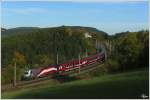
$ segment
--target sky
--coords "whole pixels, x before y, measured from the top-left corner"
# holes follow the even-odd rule
[[[82,2],[60,1],[12,1],[3,1],[1,7],[2,5],[2,13],[1,18],[2,24],[1,26],[5,28],[26,27],[53,27],[65,25],[68,26],[84,26],[93,27],[106,32],[109,34],[113,34],[121,32],[130,31],[138,31],[144,29],[148,29],[148,1],[140,1],[112,2],[96,2],[98,1],[92,2],[93,1],[88,2],[84,2],[84,0]]]

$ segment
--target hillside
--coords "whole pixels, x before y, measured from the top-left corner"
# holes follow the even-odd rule
[[[8,58],[9,59],[13,57],[11,56],[7,56],[6,57],[5,52],[7,52],[7,55],[12,55],[15,49],[24,54],[31,52],[32,54],[40,52],[39,54],[44,53],[45,53],[52,56],[51,54],[56,53],[57,50],[56,49],[63,47],[63,50],[59,51],[59,50],[57,51],[62,53],[61,54],[66,56],[71,54],[65,54],[66,51],[66,53],[70,50],[72,54],[76,54],[75,51],[71,50],[70,49],[73,49],[79,51],[79,48],[83,50],[84,53],[86,48],[89,49],[89,53],[90,52],[92,48],[95,44],[94,45],[95,38],[100,39],[105,39],[105,36],[107,36],[107,33],[98,30],[94,28],[87,27],[73,26],[60,26],[62,27],[44,28],[26,27],[22,27],[10,29],[5,29],[5,31],[2,31],[2,48],[3,56],[2,54],[3,59],[2,61],[2,65],[5,65],[9,63],[4,59]],[[87,33],[91,35],[93,40],[86,39],[84,36],[85,33]],[[67,49],[64,47],[68,47],[69,48],[68,50],[64,50]],[[34,47],[34,51],[33,48],[30,48],[30,47]],[[74,45],[75,47],[72,46]]]
[[[74,31],[84,31],[90,33],[92,35],[98,35],[105,38],[108,37],[108,34],[105,32],[92,27],[88,27],[74,26],[65,26],[63,27],[67,27]]]
[[[3,28],[1,28],[1,32],[4,32],[8,29]]]
[[[47,66],[56,64],[56,56],[57,54],[59,58],[58,61],[59,64],[70,60],[79,59],[79,53],[81,58],[87,57],[86,56],[86,54],[91,55],[95,53],[96,53],[96,47],[95,49],[96,39],[100,40],[101,44],[103,41],[105,42],[109,40],[110,44],[107,42],[107,51],[108,58],[105,67],[103,68],[104,72],[104,73],[108,73],[118,71],[123,71],[131,69],[135,69],[139,67],[146,67],[148,66],[149,58],[149,33],[148,31],[144,31],[123,33],[118,34],[114,36],[109,36],[109,38],[107,38],[107,34],[103,32],[98,32],[98,30],[94,28],[74,26],[62,26],[60,27],[46,28],[42,28],[32,32],[26,33],[18,33],[20,34],[4,37],[2,37],[1,45],[2,57],[1,65],[2,71],[2,84],[10,83],[13,79],[13,71],[14,63],[17,62],[17,81],[21,80],[21,76],[24,70],[30,68],[34,68],[45,67]],[[93,37],[90,38],[87,38],[86,39],[85,34],[89,34]]]
[[[2,28],[2,34],[1,32],[2,36],[3,37],[10,36],[20,34],[26,34],[31,32],[35,32],[35,31],[48,29],[59,28],[64,27],[68,28],[72,31],[82,31],[90,33],[95,35],[96,34],[97,34],[103,37],[107,37],[108,36],[106,32],[101,31],[95,28],[89,27],[75,26],[61,26],[59,27],[52,27],[46,28],[32,27],[19,27],[8,29]]]
[[[18,28],[13,28],[9,29],[1,28],[2,29],[1,32],[1,36],[3,37],[15,35],[19,34],[23,34],[35,31],[39,29],[38,27],[16,27]]]
[[[98,29],[88,27],[70,26],[60,26],[62,27],[44,28],[23,28],[25,27],[21,28],[10,29],[3,32],[1,33],[3,34],[7,34],[7,36],[2,37],[1,48],[2,46],[2,73],[3,75],[2,80],[4,79],[5,80],[8,75],[7,74],[8,72],[10,73],[10,77],[8,78],[12,78],[13,73],[8,70],[8,69],[12,70],[14,59],[18,59],[19,63],[17,65],[19,69],[18,70],[18,74],[21,73],[19,74],[23,73],[19,70],[23,70],[26,68],[31,68],[44,67],[56,63],[56,53],[58,53],[59,57],[59,63],[62,63],[66,61],[74,59],[78,59],[79,53],[81,54],[81,57],[85,57],[86,53],[86,51],[89,55],[96,52],[95,43],[95,38],[103,40],[105,39],[105,35],[108,35],[104,32],[96,30]],[[85,33],[87,33],[93,37],[91,38],[87,38],[85,37]],[[9,82],[12,80],[8,79],[8,80],[3,82],[1,83]],[[19,76],[17,80],[21,80]],[[8,30],[8,35],[7,33]]]
[[[142,98],[142,94],[147,95],[149,94],[148,91],[149,86],[148,81],[149,80],[148,75],[148,70],[147,69],[141,70],[126,72],[118,74],[106,75],[89,79],[78,80],[76,81],[59,84],[54,85],[51,81],[44,84],[46,85],[41,85],[34,87],[35,86],[32,87],[21,89],[16,90],[8,92],[3,92],[2,94],[2,98],[17,98],[22,99],[20,98],[37,99],[35,98],[42,99],[46,98],[49,99],[69,99],[110,99],[135,99]]]

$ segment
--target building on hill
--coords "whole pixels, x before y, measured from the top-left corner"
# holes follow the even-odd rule
[[[83,35],[85,35],[85,38],[92,38],[92,36],[87,32]]]

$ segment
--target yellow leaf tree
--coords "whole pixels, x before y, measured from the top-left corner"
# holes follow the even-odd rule
[[[17,51],[14,52],[13,64],[14,62],[18,65],[16,66],[24,67],[26,64],[26,60],[24,55]]]

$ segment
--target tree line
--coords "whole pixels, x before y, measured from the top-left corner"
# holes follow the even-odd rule
[[[119,33],[113,36],[109,37],[109,39],[111,42],[113,46],[111,53],[111,55],[109,55],[109,57],[105,67],[106,68],[108,72],[120,71],[124,71],[139,68],[148,67],[149,65],[149,34],[148,30],[141,30],[143,31],[133,32],[125,32]]]

